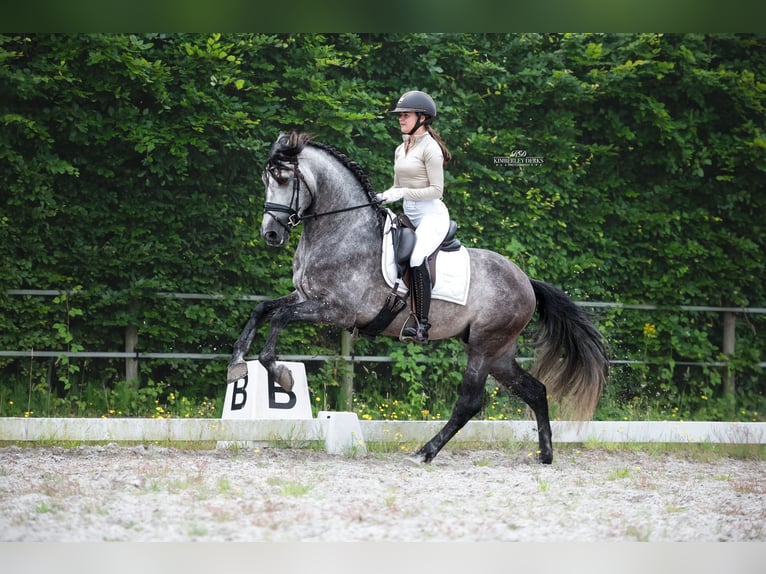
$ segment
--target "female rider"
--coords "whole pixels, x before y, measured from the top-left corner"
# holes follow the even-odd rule
[[[394,159],[394,185],[385,192],[377,194],[378,200],[385,204],[403,199],[404,212],[416,228],[416,243],[410,259],[411,277],[411,291],[413,296],[415,325],[404,327],[401,340],[427,343],[430,325],[428,321],[432,285],[426,258],[438,248],[449,230],[450,218],[448,209],[442,200],[444,184],[444,165],[452,158],[450,153],[431,125],[436,115],[436,105],[429,95],[421,91],[408,91],[402,95],[392,113],[398,113],[403,142],[396,148]]]

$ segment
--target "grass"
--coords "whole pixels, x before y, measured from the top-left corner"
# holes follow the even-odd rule
[[[622,467],[612,470],[606,478],[611,481],[615,480],[619,480],[629,478],[631,475],[631,470],[625,467]]]
[[[656,456],[669,455],[681,457],[703,462],[728,458],[743,460],[753,460],[766,461],[766,445],[762,444],[691,443],[609,443],[594,441],[590,441],[586,443],[569,443],[556,445],[554,441],[554,457],[556,451],[562,453],[585,450],[604,450],[610,452],[639,452]]]
[[[51,511],[51,507],[44,501],[43,501],[36,505],[34,509],[36,513],[41,514],[49,513]]]
[[[763,481],[745,480],[732,481],[732,486],[737,493],[744,494],[753,494],[762,495],[766,494],[766,485]]]
[[[766,444],[687,443],[613,443],[597,441],[590,441],[583,443],[558,443],[554,442],[554,466],[558,456],[576,456],[588,451],[603,451],[611,453],[641,453],[653,456],[673,456],[699,462],[705,462],[726,459],[766,461]],[[445,451],[500,450],[510,455],[520,454],[532,459],[539,454],[536,443],[515,443],[448,443],[445,447]],[[368,450],[376,451],[375,444],[367,443]],[[412,452],[421,445],[412,444]],[[481,461],[473,463],[477,466],[481,466]]]
[[[190,526],[187,532],[188,536],[193,538],[206,536],[208,533],[208,529],[203,526],[197,524]]]
[[[700,462],[714,461],[728,458],[742,460],[766,461],[766,444],[685,443],[612,443],[593,441],[582,443],[558,443],[554,442],[554,464],[557,455],[575,455],[585,451],[595,451],[600,450],[617,453],[638,452],[655,456],[674,456]],[[81,441],[62,441],[51,439],[43,441],[0,441],[0,447],[16,446],[25,448],[48,447],[74,448],[87,444],[93,446],[105,446],[109,444],[117,444],[122,447],[141,446],[152,446],[170,448],[181,450],[216,450],[218,441],[92,441],[85,443]],[[526,453],[532,458],[537,452],[537,443],[505,442],[495,443],[448,443],[444,450],[467,451],[487,449],[498,449],[509,454]],[[422,444],[413,442],[366,442],[368,455],[405,454],[414,453]],[[299,447],[314,451],[325,450],[321,442],[314,441]],[[275,448],[287,447],[296,448],[295,444],[283,444],[274,441],[268,445]],[[484,466],[490,463],[479,460],[473,464],[477,466]],[[232,451],[240,447],[230,447]]]
[[[672,504],[668,504],[665,508],[666,512],[670,514],[686,512],[687,509],[685,507],[677,506]]]
[[[281,495],[288,496],[300,497],[305,495],[309,493],[314,487],[314,485],[303,484],[299,482],[294,482],[290,481],[282,485],[280,493]]]
[[[651,534],[651,530],[647,527],[638,527],[631,525],[626,528],[626,535],[634,539],[638,542],[649,542]]]
[[[233,489],[230,482],[227,478],[223,477],[218,479],[217,485],[217,489],[218,493],[226,495],[231,493]]]
[[[274,477],[267,480],[267,484],[278,487],[278,494],[285,496],[301,497],[312,491],[315,485],[305,484],[297,481],[289,480],[285,481],[278,477]]]

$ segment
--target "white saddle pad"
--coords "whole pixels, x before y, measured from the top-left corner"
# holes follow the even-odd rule
[[[467,249],[462,245],[457,251],[449,252],[439,251],[436,260],[436,282],[432,291],[432,298],[451,302],[462,305],[466,305],[470,283],[470,257]],[[396,216],[390,212],[391,217],[386,218],[382,254],[382,272],[387,284],[393,288],[397,279],[396,267],[390,230],[391,226],[391,219]],[[400,285],[399,291],[402,296],[407,292],[406,286]]]

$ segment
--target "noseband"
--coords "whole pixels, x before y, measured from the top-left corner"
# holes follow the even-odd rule
[[[300,169],[297,161],[279,162],[270,160],[264,170],[264,179],[271,177],[279,183],[284,183],[287,179],[281,176],[281,170],[290,169],[293,173],[293,190],[289,205],[269,202],[264,202],[264,213],[269,215],[288,232],[305,220],[368,207],[376,208],[382,202],[376,201],[321,213],[300,214],[300,193],[301,181],[307,190],[311,199],[310,205],[314,203],[315,196]],[[274,213],[287,213],[288,217],[286,225]]]

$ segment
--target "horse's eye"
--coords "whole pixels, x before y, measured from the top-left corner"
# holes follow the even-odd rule
[[[264,183],[267,183],[266,180],[269,175],[278,185],[282,185],[286,184],[289,178],[282,175],[282,170],[275,166],[270,166],[264,170]]]

